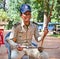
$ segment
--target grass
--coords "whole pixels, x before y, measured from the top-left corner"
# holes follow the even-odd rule
[[[60,38],[60,34],[51,34],[53,35],[49,35],[55,37]]]

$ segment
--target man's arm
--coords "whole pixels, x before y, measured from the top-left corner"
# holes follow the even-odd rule
[[[48,32],[48,28],[44,28],[44,30],[42,34],[40,39],[41,41],[41,47],[42,47],[44,40],[44,39],[46,36]]]
[[[43,28],[43,32],[41,38],[41,47],[43,44],[44,39],[48,32],[48,25],[49,21],[47,17],[48,16],[46,12],[44,14],[44,19]]]
[[[16,47],[17,43],[13,40],[13,36],[12,31],[10,34],[6,39],[9,44],[13,47]]]

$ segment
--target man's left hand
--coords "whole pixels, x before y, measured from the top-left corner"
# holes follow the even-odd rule
[[[43,52],[43,47],[38,47],[38,51],[41,52]]]

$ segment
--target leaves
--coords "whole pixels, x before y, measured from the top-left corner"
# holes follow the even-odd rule
[[[20,20],[20,16],[19,7],[22,5],[20,4],[26,3],[30,5],[32,10],[32,17],[33,21],[37,21],[35,22],[39,21],[37,22],[42,22],[43,20],[44,11],[46,10],[48,13],[48,17],[50,14],[51,18],[50,16],[51,20],[51,21],[55,22],[53,21],[59,22],[60,21],[59,17],[60,19],[60,0],[9,0],[9,2],[5,4],[7,4],[6,8],[7,6],[7,10],[5,11],[1,9],[0,12],[0,20],[7,20],[5,19],[9,20],[7,19],[12,20],[14,20],[13,24],[19,21]],[[4,1],[0,0],[0,4],[1,3]],[[8,0],[6,0],[6,1],[7,1]],[[44,4],[44,2],[45,2],[45,3]]]
[[[0,9],[0,21],[3,21],[1,20],[6,21],[7,21],[9,17],[8,16],[6,12],[2,9]]]

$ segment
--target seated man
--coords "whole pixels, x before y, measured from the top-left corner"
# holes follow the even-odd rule
[[[43,36],[42,36],[41,37],[39,36],[39,32],[38,32],[37,25],[30,21],[31,18],[31,7],[28,4],[22,4],[20,8],[20,15],[22,19],[22,22],[20,22],[16,24],[13,26],[11,34],[7,41],[9,42],[10,45],[11,45],[12,53],[11,53],[11,59],[18,59],[18,58],[20,59],[19,56],[22,58],[23,55],[26,53],[27,53],[27,55],[31,56],[32,58],[31,59],[35,58],[34,59],[41,59],[41,57],[44,57],[44,58],[47,57],[46,59],[48,59],[47,55],[44,53],[45,56],[41,56],[41,52],[40,51],[38,51],[38,49],[31,49],[31,48],[28,48],[29,46],[33,46],[31,44],[33,38],[33,36],[37,42],[40,42],[43,41],[43,40],[46,35],[48,33],[48,29],[44,29],[44,33],[43,33]],[[27,46],[27,48],[24,48],[25,46]],[[43,42],[41,44],[41,47],[42,47],[42,44]],[[18,54],[18,53],[20,53]],[[20,55],[18,56],[18,55]]]

